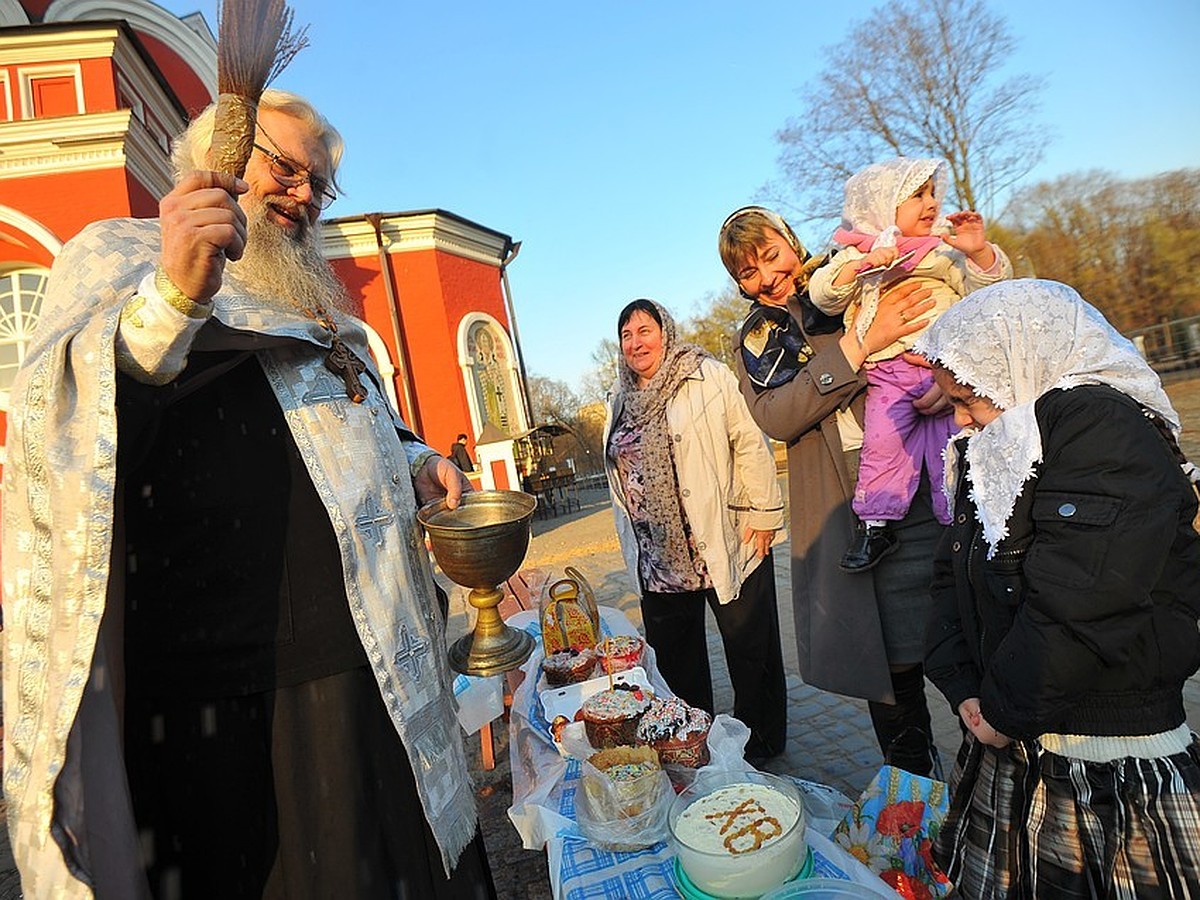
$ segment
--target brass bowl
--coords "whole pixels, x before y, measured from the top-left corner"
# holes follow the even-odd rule
[[[467,588],[493,588],[513,575],[524,559],[530,540],[530,523],[538,501],[533,496],[522,492],[490,490],[465,493],[456,509],[448,509],[443,498],[425,504],[417,513],[418,520],[427,530],[437,563],[452,581]]]

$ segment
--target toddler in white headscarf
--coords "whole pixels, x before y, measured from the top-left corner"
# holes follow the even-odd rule
[[[983,216],[970,210],[943,217],[940,207],[947,188],[947,164],[941,159],[898,158],[870,165],[846,182],[842,224],[833,238],[842,248],[812,276],[809,293],[814,304],[825,313],[843,313],[846,327],[862,338],[874,318],[881,290],[902,278],[916,278],[931,290],[935,305],[923,318],[929,323],[970,291],[1012,276],[1012,267],[1003,252],[985,239]],[[908,353],[922,329],[869,356],[862,453],[852,507],[862,523],[856,540],[843,557],[840,567],[849,572],[866,571],[899,545],[886,523],[903,519],[918,488],[923,466],[934,486],[942,483],[942,454],[954,426],[949,415],[925,415],[912,404],[933,386],[932,374],[923,360]],[[942,525],[949,522],[947,503],[940,490],[933,491],[933,511]]]

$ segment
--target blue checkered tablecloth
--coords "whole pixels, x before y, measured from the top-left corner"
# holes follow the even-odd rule
[[[676,900],[680,896],[675,886],[674,867],[675,856],[665,841],[636,852],[607,851],[579,838],[567,838],[562,842],[559,884],[559,896],[567,900]],[[567,818],[575,820],[574,802],[582,767],[576,759],[568,762],[556,811]],[[813,848],[814,876],[847,880],[851,877],[819,851]]]

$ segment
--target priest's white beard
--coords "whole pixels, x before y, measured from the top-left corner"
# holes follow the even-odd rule
[[[355,315],[361,315],[358,305],[351,299],[319,249],[319,230],[302,217],[293,233],[268,218],[272,205],[296,214],[301,208],[282,198],[263,199],[250,192],[239,198],[247,218],[247,240],[242,259],[228,264],[229,274],[251,295],[267,306],[286,311],[311,310],[317,307],[333,308]]]

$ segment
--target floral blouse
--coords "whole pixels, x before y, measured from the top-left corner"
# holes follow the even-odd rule
[[[670,493],[681,506],[680,510],[686,533],[688,549],[693,565],[692,571],[674,572],[666,567],[659,553],[659,548],[651,538],[646,505],[648,501],[642,474],[642,430],[633,425],[622,415],[614,425],[608,442],[607,455],[614,464],[638,546],[638,571],[643,590],[658,593],[682,593],[710,588],[711,584],[706,565],[696,549],[694,538],[679,496],[678,484]]]

